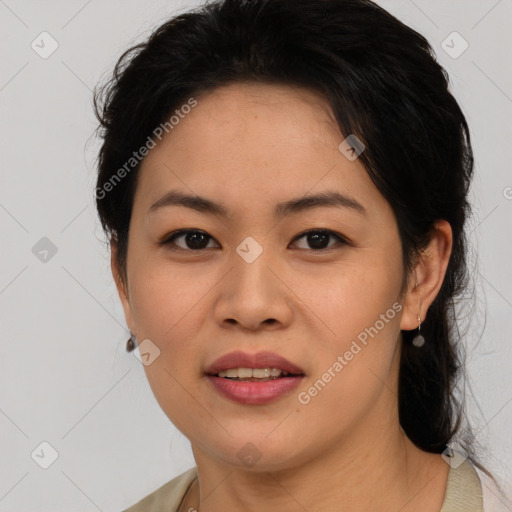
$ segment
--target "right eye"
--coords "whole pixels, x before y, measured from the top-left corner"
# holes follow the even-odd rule
[[[179,230],[166,235],[160,243],[160,245],[164,246],[170,250],[196,251],[195,252],[211,247],[205,247],[205,241],[209,239],[213,241],[213,238],[205,232],[197,230]],[[176,240],[180,239],[183,238],[186,247],[180,246],[176,244]]]

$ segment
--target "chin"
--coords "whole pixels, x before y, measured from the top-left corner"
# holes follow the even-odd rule
[[[281,471],[291,468],[301,463],[301,459],[306,459],[297,452],[297,445],[291,438],[289,445],[278,440],[270,440],[263,435],[253,437],[245,435],[243,439],[234,438],[229,441],[229,446],[218,446],[214,449],[209,451],[212,456],[225,463],[234,470],[243,470],[257,473]]]

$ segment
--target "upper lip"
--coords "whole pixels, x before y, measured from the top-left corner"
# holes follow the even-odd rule
[[[286,371],[291,374],[300,375],[304,375],[304,371],[299,367],[283,357],[268,351],[251,354],[240,351],[235,351],[224,355],[215,360],[205,371],[206,374],[215,375],[222,371],[235,368],[250,368],[254,369],[269,368],[276,368]]]

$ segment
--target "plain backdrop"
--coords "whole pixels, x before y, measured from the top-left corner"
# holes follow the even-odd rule
[[[122,51],[145,38],[165,19],[200,3],[184,1],[101,0],[0,0],[1,51],[0,56],[0,200],[1,257],[0,270],[0,512],[68,511],[120,511],[195,464],[187,439],[172,426],[152,395],[140,362],[124,350],[128,332],[110,271],[109,255],[94,207],[95,162],[99,143],[93,136],[96,125],[91,102],[94,85],[109,74]],[[508,21],[512,16],[512,0],[385,0],[379,4],[427,37],[450,76],[451,87],[470,123],[477,171],[471,195],[475,214],[469,223],[476,308],[467,316],[468,412],[481,447],[480,459],[508,486],[512,476],[512,271],[511,267],[512,185],[511,165],[512,157],[512,75],[509,49],[512,43]]]

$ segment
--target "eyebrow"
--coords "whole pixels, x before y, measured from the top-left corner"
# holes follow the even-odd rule
[[[293,199],[277,204],[274,209],[274,217],[279,218],[320,207],[338,207],[351,209],[363,215],[367,215],[366,209],[355,199],[347,195],[334,191],[328,191],[312,195],[307,195]],[[204,213],[221,216],[226,218],[229,217],[229,210],[223,205],[201,196],[185,194],[179,191],[174,190],[167,193],[152,205],[147,212],[149,214],[153,213],[163,208],[173,206],[179,206],[186,207]]]

